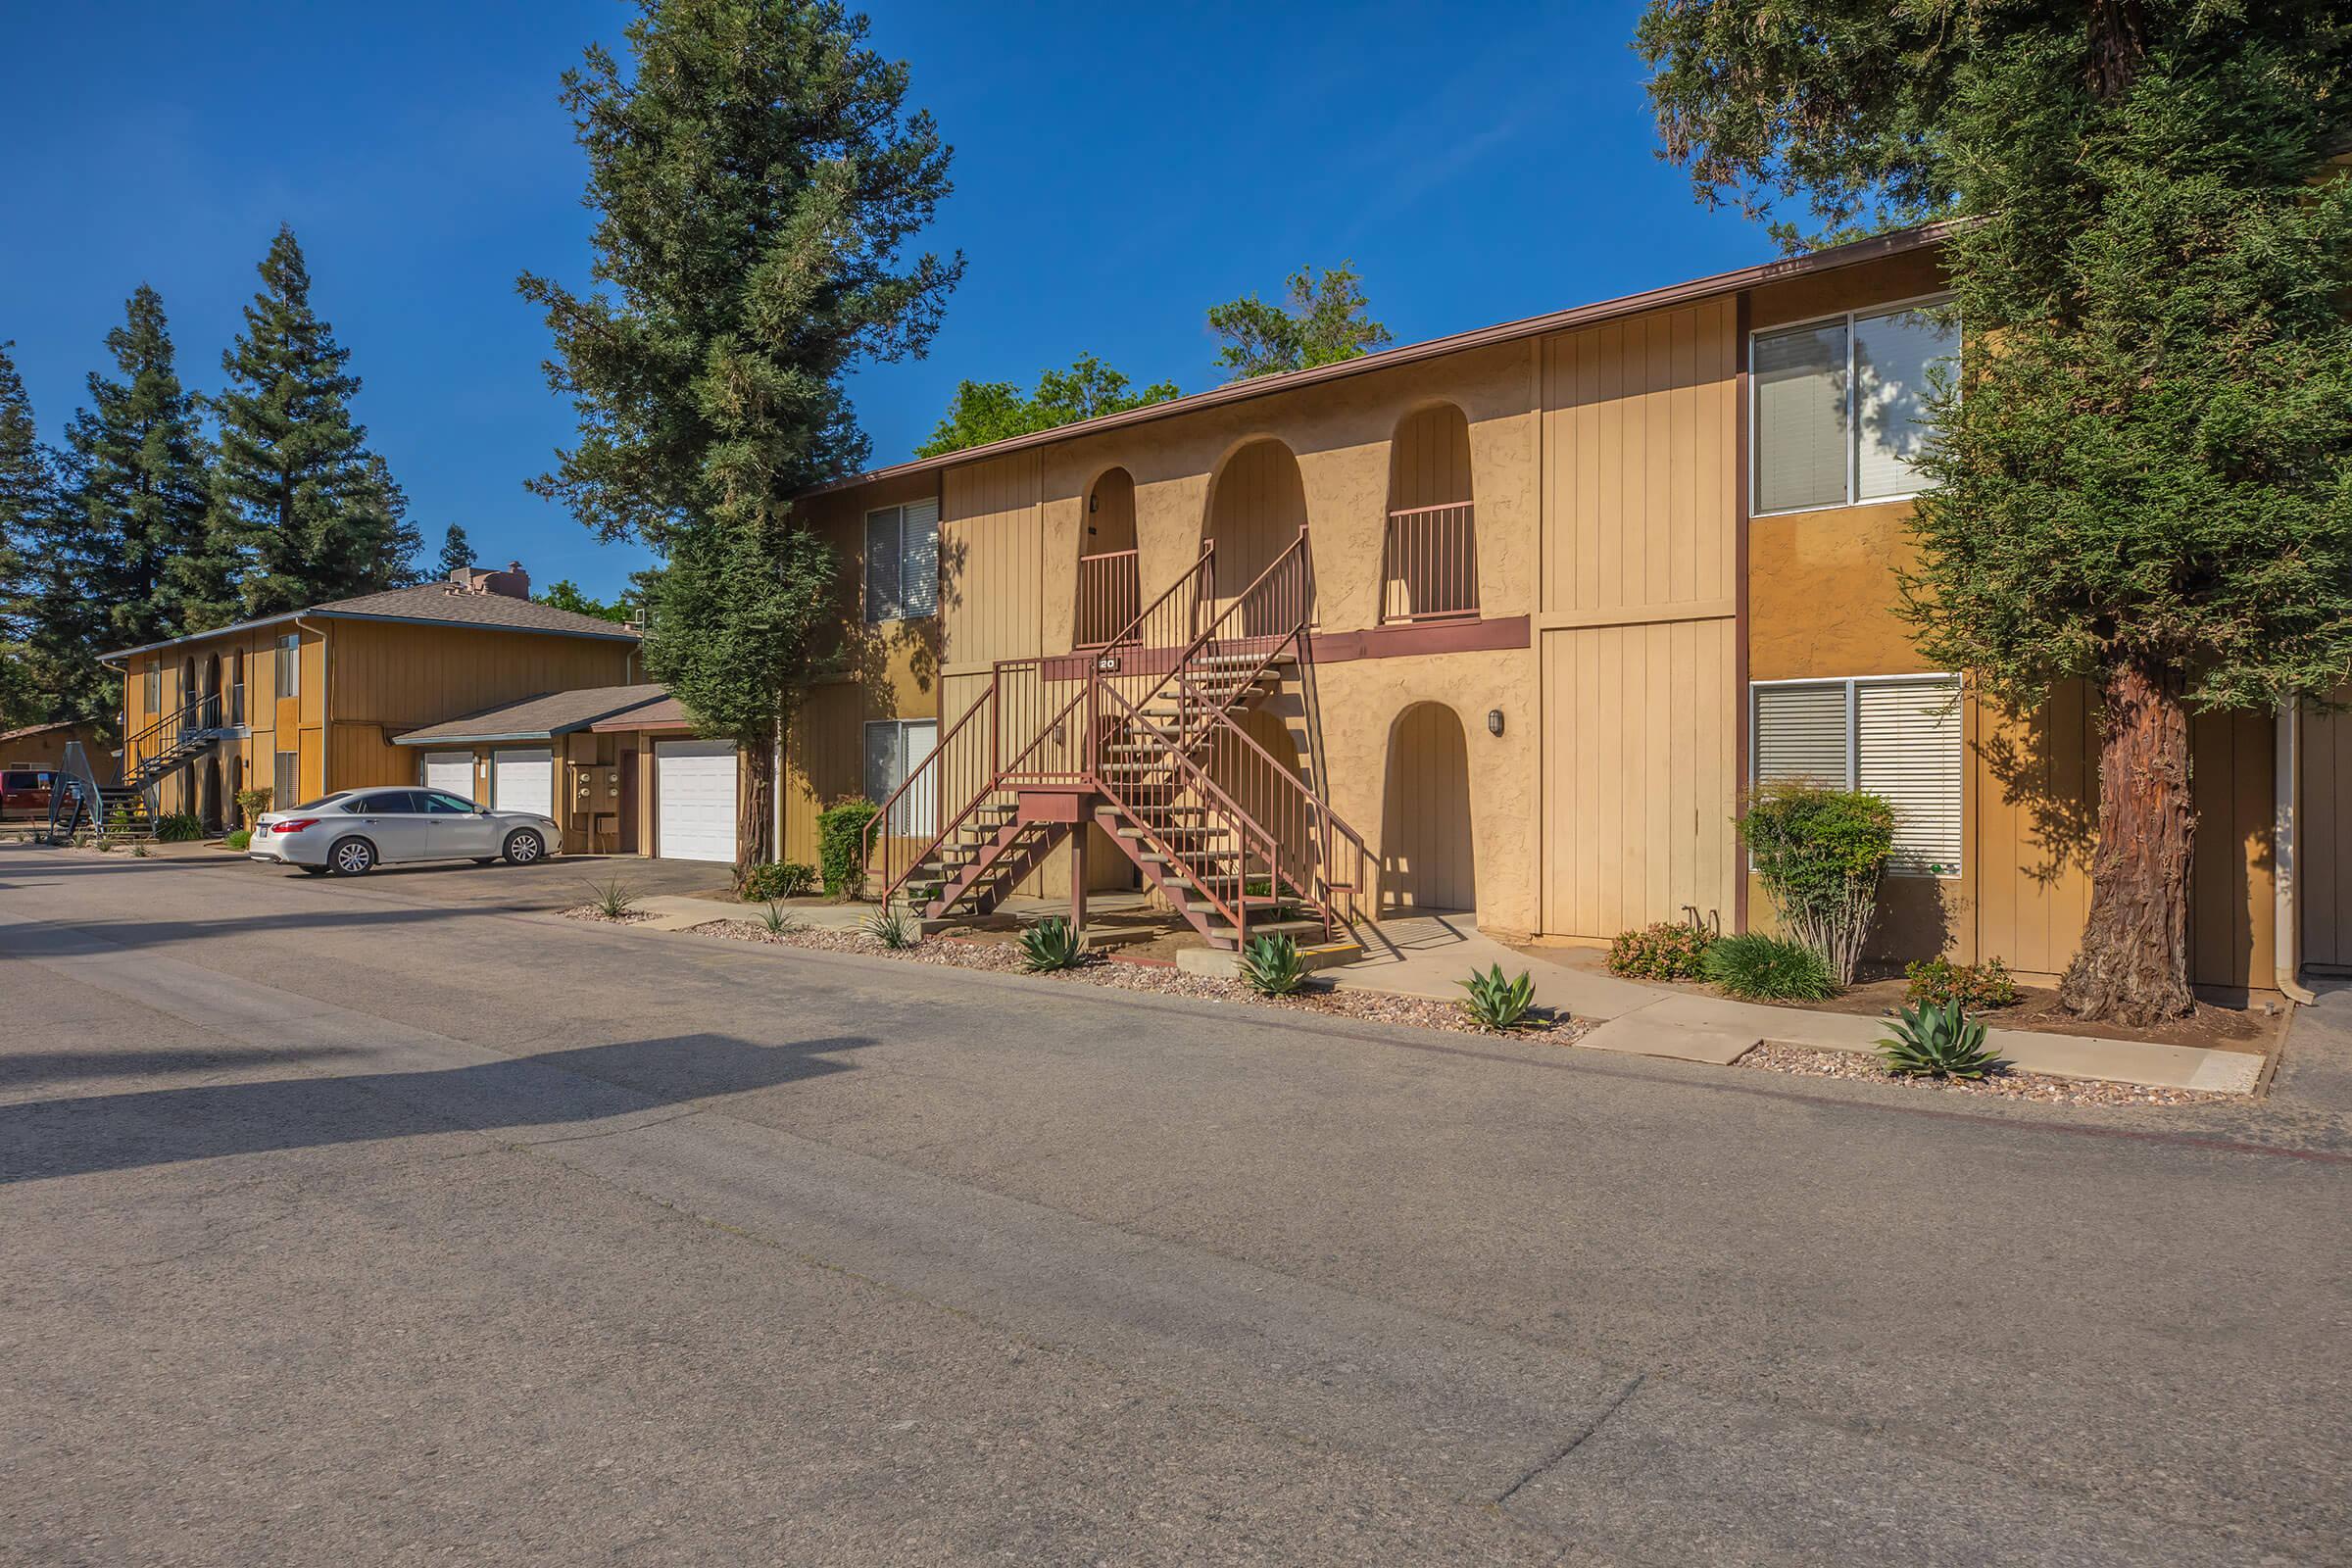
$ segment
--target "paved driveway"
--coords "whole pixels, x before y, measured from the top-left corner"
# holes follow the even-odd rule
[[[1271,1016],[1013,977],[587,926],[484,901],[418,897],[423,878],[329,882],[0,848],[1,1290],[0,1559],[28,1562],[745,1561],[2341,1562],[2349,1528],[2352,1138],[2326,1105],[2292,1102],[2148,1116],[1961,1104],[1939,1097]]]
[[[311,881],[336,890],[387,895],[420,903],[494,906],[514,910],[558,909],[579,906],[589,900],[591,887],[615,877],[637,896],[723,894],[732,882],[730,866],[629,856],[561,856],[530,865],[475,865],[468,861],[441,861],[380,866],[363,879],[313,878],[298,869],[256,861],[230,862],[232,868],[254,876],[293,882]]]

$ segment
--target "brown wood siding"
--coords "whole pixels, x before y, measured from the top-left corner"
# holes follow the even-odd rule
[[[1216,541],[1215,580],[1220,604],[1236,599],[1307,524],[1308,513],[1298,462],[1288,446],[1274,439],[1250,441],[1229,457],[1215,477],[1205,536]]]
[[[1026,453],[947,472],[943,483],[940,550],[943,657],[953,667],[963,668],[1001,659],[1028,657],[1044,653],[1042,521],[1040,515],[1040,458]]]
[[[2302,716],[2300,750],[2298,880],[2300,949],[2302,962],[2327,970],[2352,970],[2352,711],[2324,712],[2307,707]],[[2339,700],[2352,699],[2352,691],[2337,693]]]
[[[1713,619],[1554,630],[1542,635],[1545,735],[1544,811],[1546,828],[1542,913],[1545,932],[1597,940],[1632,926],[1679,917],[1685,905],[1731,919],[1739,859],[1733,831],[1735,736],[1740,708],[1734,697],[1735,622]]]
[[[1544,470],[1545,528],[1543,610],[1600,611],[1728,600],[1734,592],[1737,496],[1736,309],[1727,298],[1548,339],[1545,347]]]

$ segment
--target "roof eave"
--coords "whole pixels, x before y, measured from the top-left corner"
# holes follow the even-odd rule
[[[573,628],[520,625],[411,615],[400,615],[315,609],[308,609],[225,625],[220,627],[97,655],[101,661],[112,661],[161,649],[304,619],[329,619],[439,626],[476,630],[502,631],[634,643],[642,641],[638,633],[618,627],[610,632]]]
[[[1949,236],[1957,222],[1944,221],[1856,241],[1801,256],[1756,265],[1630,295],[1396,348],[1334,364],[1233,382],[1196,394],[864,472],[801,491],[791,499],[798,501],[959,466],[1259,397],[1409,365],[1436,358],[1570,329],[1624,316],[1865,263],[1930,246]]]

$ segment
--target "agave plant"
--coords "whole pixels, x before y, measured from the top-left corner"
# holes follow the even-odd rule
[[[1306,970],[1294,940],[1287,933],[1253,938],[1245,949],[1241,963],[1242,977],[1252,990],[1266,997],[1290,996],[1299,990],[1306,978]]]
[[[1497,962],[1486,974],[1474,971],[1469,979],[1458,983],[1469,993],[1464,1007],[1480,1026],[1500,1032],[1512,1032],[1529,1024],[1533,1004],[1533,975],[1524,969],[1515,980],[1506,980]]]
[[[1896,1075],[1980,1080],[2008,1066],[1987,1045],[1985,1025],[1966,1017],[1960,1001],[1900,1008],[1891,1036],[1878,1043],[1887,1069]]]
[[[864,931],[887,948],[895,951],[912,948],[920,941],[920,934],[915,922],[903,910],[895,906],[884,906],[868,916],[864,923]]]
[[[633,911],[635,895],[616,875],[601,883],[590,883],[591,905],[597,913],[608,919],[621,920]]]
[[[1040,921],[1024,930],[1019,937],[1026,968],[1031,972],[1046,972],[1078,967],[1086,955],[1081,941],[1065,916],[1054,916]]]
[[[771,901],[765,904],[759,917],[763,928],[769,935],[783,935],[804,929],[805,922],[798,916],[786,910],[779,903]]]

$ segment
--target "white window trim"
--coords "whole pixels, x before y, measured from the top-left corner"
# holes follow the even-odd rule
[[[859,544],[861,572],[859,588],[861,620],[867,625],[883,625],[911,620],[933,619],[938,615],[937,557],[942,518],[936,510],[932,521],[933,552],[932,568],[934,575],[931,609],[918,614],[888,613],[877,616],[872,612],[870,592],[872,520],[885,514],[896,514],[898,520],[897,605],[892,608],[903,612],[906,604],[906,557],[904,514],[909,504],[936,503],[931,497],[917,497],[915,503],[903,503],[870,509],[862,514]]]
[[[1949,290],[1781,322],[1748,331],[1747,420],[1748,470],[1744,480],[1751,518],[1783,516],[1914,501],[1928,492],[1920,490],[1860,500],[1856,498],[1858,456],[1855,411],[1854,323],[1859,318],[1889,315],[1908,310],[1950,306],[1955,297]],[[1758,402],[1753,374],[1756,339],[1833,323],[1843,324],[1846,334],[1845,395],[1846,450],[1843,463],[1846,500],[1811,506],[1761,510],[1757,505],[1757,470],[1759,454]],[[1962,324],[1962,347],[1965,352],[1966,330]]]
[[[301,686],[301,644],[298,632],[279,635],[273,646],[273,678],[284,677],[278,680],[279,688],[273,695],[273,699],[299,698]]]
[[[1859,689],[1861,685],[1931,684],[1960,682],[1960,698],[1966,700],[1966,683],[1955,671],[1840,677],[1833,676],[1799,677],[1749,681],[1746,709],[1748,771],[1747,787],[1758,788],[1758,695],[1764,688],[1842,686],[1845,714],[1845,776],[1841,787],[1851,792],[1859,787]],[[1969,856],[1967,795],[1967,746],[1963,739],[1961,761],[1962,827],[1960,864],[1948,872],[1918,871],[1888,867],[1886,875],[1961,881]]]

